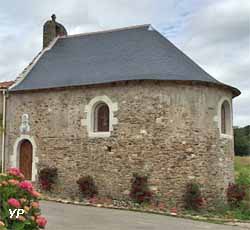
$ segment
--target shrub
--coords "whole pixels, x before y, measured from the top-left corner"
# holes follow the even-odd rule
[[[41,213],[38,200],[40,195],[33,187],[33,186],[29,181],[25,181],[23,174],[21,174],[19,170],[15,168],[12,168],[8,170],[7,174],[0,174],[0,228],[2,230],[12,229],[19,230],[36,230],[43,229],[47,222],[45,218],[41,216]],[[26,212],[17,219],[15,217],[11,219],[9,209],[13,212],[15,208],[24,209]]]
[[[39,171],[39,182],[42,189],[46,191],[51,191],[54,184],[56,184],[58,177],[58,172],[57,168],[53,167],[45,167]]]
[[[241,203],[245,197],[246,194],[245,190],[245,186],[240,185],[232,183],[230,183],[227,190],[227,198],[228,202],[231,207],[238,207],[242,204]]]
[[[202,206],[204,202],[204,200],[202,196],[199,184],[195,183],[189,183],[188,185],[187,183],[185,198],[185,205],[187,209],[192,210],[199,210]]]
[[[131,182],[132,182],[130,193],[130,198],[134,201],[141,204],[142,203],[149,202],[152,200],[153,194],[150,190],[148,184],[148,177],[146,176],[139,176],[138,174],[134,174]]]
[[[250,187],[250,170],[246,168],[241,168],[243,169],[240,169],[237,176],[236,177],[236,183],[243,186]]]
[[[238,219],[245,220],[249,220],[250,214],[250,204],[248,202],[244,202],[244,200],[239,206],[239,207],[233,209],[231,212],[233,214],[233,218]]]
[[[79,189],[84,198],[92,198],[97,195],[98,195],[98,191],[93,179],[91,176],[84,176],[80,177],[77,181],[78,186],[79,184]]]

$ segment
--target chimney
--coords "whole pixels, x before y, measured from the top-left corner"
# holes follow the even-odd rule
[[[47,21],[44,25],[43,30],[43,48],[45,48],[49,46],[50,44],[56,37],[61,36],[66,36],[67,34],[67,32],[64,26],[57,22],[56,21],[56,16],[54,13],[51,17],[51,20]]]

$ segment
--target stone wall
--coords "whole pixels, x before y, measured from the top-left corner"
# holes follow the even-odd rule
[[[226,97],[231,101],[232,95],[230,91],[211,86],[193,85],[183,85],[167,82],[142,81],[95,86],[10,94],[8,100],[7,147],[6,151],[9,159],[8,166],[13,165],[13,146],[20,134],[19,128],[22,114],[27,113],[30,117],[30,132],[26,135],[33,138],[37,147],[36,154],[39,160],[39,166],[56,166],[59,171],[59,179],[58,194],[63,197],[74,197],[79,193],[76,181],[81,175],[90,175],[94,177],[97,184],[100,195],[116,198],[127,198],[133,173],[148,174],[151,188],[160,199],[165,200],[174,199],[177,203],[182,203],[186,184],[192,180],[203,184],[203,192],[207,199],[214,202],[224,197],[226,188],[229,182],[234,180],[233,171],[233,139],[221,136],[218,127],[218,105],[222,97]],[[86,119],[85,107],[93,97],[105,95],[118,105],[118,110],[114,113],[118,120],[110,137],[102,138],[89,138],[87,130],[82,121]]]

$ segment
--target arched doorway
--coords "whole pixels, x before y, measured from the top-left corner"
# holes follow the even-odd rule
[[[25,178],[25,179],[30,180],[32,179],[32,170],[33,154],[33,150],[31,142],[28,140],[23,140],[21,143],[20,148],[19,163],[20,171],[24,174]]]

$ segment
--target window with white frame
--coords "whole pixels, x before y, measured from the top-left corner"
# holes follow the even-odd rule
[[[228,101],[229,100],[225,100],[221,103],[220,112],[220,128],[221,134],[231,135],[232,134],[232,130],[231,113],[231,107]]]
[[[118,121],[114,114],[118,109],[117,103],[113,102],[110,98],[105,95],[101,96],[98,96],[93,98],[85,107],[86,119],[83,120],[83,125],[87,127],[88,135],[90,137],[108,137],[110,136],[112,131],[113,131],[113,126],[117,124],[119,122]]]

